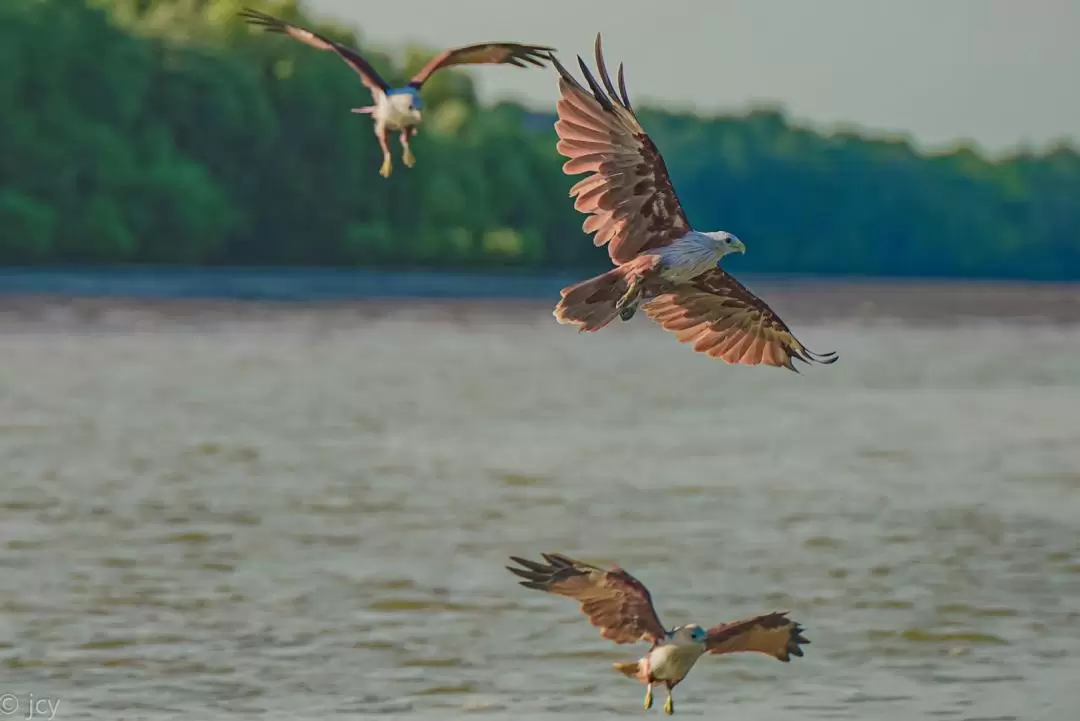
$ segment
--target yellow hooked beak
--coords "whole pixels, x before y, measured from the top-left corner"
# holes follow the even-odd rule
[[[746,248],[744,244],[741,240],[735,239],[732,245],[732,252],[738,252],[745,255]]]

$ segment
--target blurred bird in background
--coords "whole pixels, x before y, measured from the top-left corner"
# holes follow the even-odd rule
[[[403,151],[402,161],[410,168],[417,162],[409,146],[409,138],[416,135],[422,119],[423,104],[420,92],[427,79],[439,69],[460,65],[507,64],[519,67],[537,66],[544,67],[546,57],[553,51],[551,47],[503,42],[491,42],[453,48],[441,52],[416,73],[404,87],[391,87],[357,51],[314,32],[253,9],[243,9],[239,15],[252,24],[261,26],[272,32],[283,33],[316,49],[333,51],[358,73],[363,83],[371,92],[374,105],[351,109],[355,113],[370,114],[374,120],[375,132],[383,154],[380,175],[385,178],[391,174],[392,162],[388,140],[391,132],[398,131]]]

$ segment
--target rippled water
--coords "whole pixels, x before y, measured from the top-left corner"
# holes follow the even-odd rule
[[[14,693],[24,719],[29,697],[59,701],[55,718],[320,718],[377,714],[435,720],[474,715],[523,720],[641,716],[642,688],[609,668],[643,651],[602,641],[570,601],[522,589],[503,568],[507,556],[555,550],[601,562],[620,562],[651,587],[664,622],[709,624],[773,610],[790,610],[813,643],[789,665],[749,654],[703,659],[676,692],[677,715],[746,719],[1076,719],[1080,692],[1080,334],[1077,325],[956,319],[919,322],[800,313],[796,295],[779,295],[801,338],[816,351],[839,350],[840,363],[794,373],[728,367],[690,352],[642,318],[587,337],[552,322],[549,305],[274,305],[8,302],[0,319],[0,693]]]

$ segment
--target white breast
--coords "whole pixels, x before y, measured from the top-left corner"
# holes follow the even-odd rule
[[[657,251],[663,262],[661,273],[665,279],[675,283],[686,282],[715,266],[721,255],[716,251],[713,241],[692,231],[671,244],[662,248]]]
[[[683,679],[704,651],[704,645],[695,643],[684,645],[669,643],[653,649],[649,656],[649,663],[652,676],[658,680],[676,681]]]
[[[421,116],[419,111],[411,106],[411,98],[403,93],[380,97],[378,111],[385,125],[389,128],[395,130],[418,124]]]

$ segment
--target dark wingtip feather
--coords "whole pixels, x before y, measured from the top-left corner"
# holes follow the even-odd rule
[[[513,567],[507,567],[508,570],[515,575],[532,582],[542,582],[547,576],[541,573],[528,570],[512,568]]]
[[[608,97],[616,103],[620,102],[618,94],[611,80],[603,55],[600,34],[598,33],[594,50],[595,54],[597,69],[600,75],[601,80],[607,92]]]
[[[579,65],[595,99],[605,111],[612,112],[614,109],[611,103],[591,72],[588,66],[582,58],[578,56]]]
[[[802,658],[805,654],[800,645],[809,645],[810,641],[803,634],[805,630],[799,623],[795,623],[790,630],[789,641],[787,648],[788,654]]]
[[[549,552],[547,553],[541,553],[542,557],[550,563],[554,568],[565,567],[569,567],[573,565],[573,561],[566,556],[556,552]]]
[[[629,99],[625,81],[623,65],[621,61],[617,70],[617,77],[622,103],[627,109],[632,111],[631,103]]]
[[[550,570],[548,567],[534,561],[522,558],[511,556],[511,560],[528,570],[536,572],[544,572]]]
[[[556,57],[554,53],[549,53],[549,58],[556,70],[559,74],[560,78],[576,89],[584,93],[588,92]]]
[[[281,26],[283,22],[276,18],[260,11],[245,7],[236,14],[251,24],[259,25],[273,29]]]
[[[809,351],[806,352],[815,360],[821,364],[831,364],[837,361],[839,357],[837,352],[830,352],[823,354],[816,354]]]

